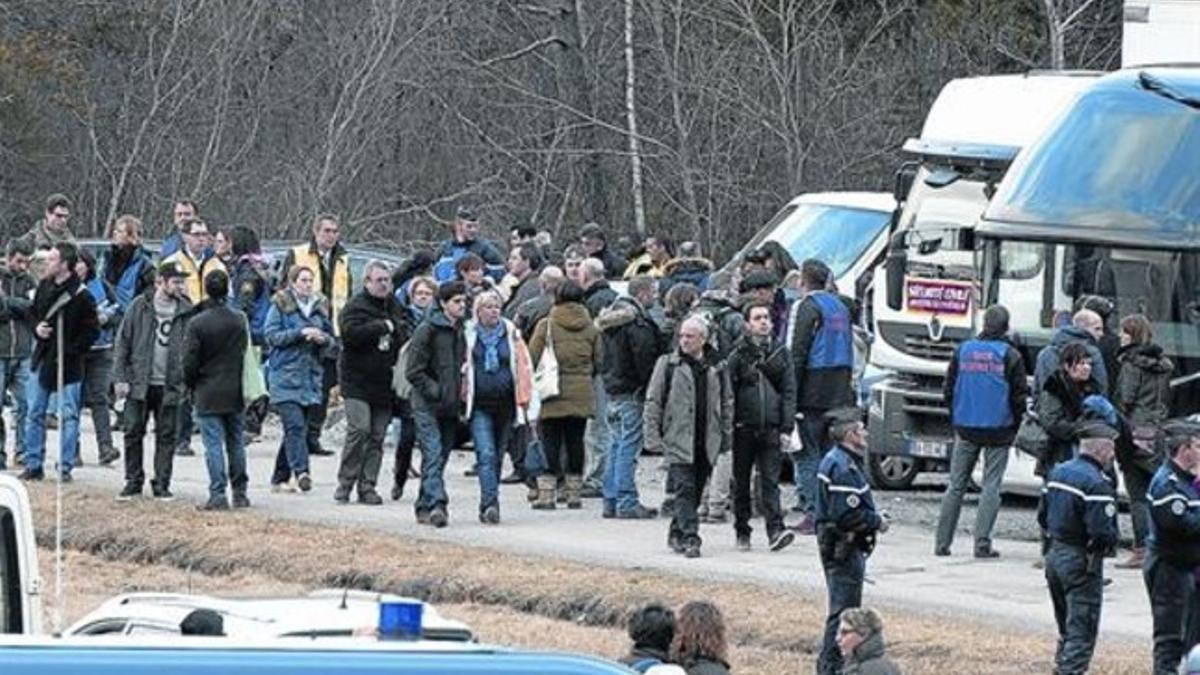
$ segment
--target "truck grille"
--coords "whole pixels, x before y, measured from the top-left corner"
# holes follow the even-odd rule
[[[960,343],[959,340],[944,338],[940,341],[935,341],[927,337],[909,334],[904,336],[904,352],[917,357],[948,362]]]
[[[960,343],[970,338],[970,332],[967,328],[949,327],[944,328],[941,341],[935,341],[929,337],[928,330],[925,324],[906,323],[890,321],[877,321],[877,335],[893,348],[915,357],[935,361],[948,362]]]

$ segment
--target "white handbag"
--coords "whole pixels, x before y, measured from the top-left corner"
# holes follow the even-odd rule
[[[546,345],[539,359],[534,375],[534,387],[541,401],[546,401],[558,397],[560,393],[559,372],[559,364],[554,349],[552,337],[552,325],[548,317],[546,321],[547,328]]]

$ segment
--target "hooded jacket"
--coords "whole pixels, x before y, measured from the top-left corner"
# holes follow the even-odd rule
[[[843,675],[902,675],[899,667],[886,656],[882,634],[876,633],[864,639],[845,659],[842,671]]]
[[[540,415],[543,420],[570,417],[593,417],[596,413],[592,377],[600,368],[603,362],[602,345],[599,332],[594,326],[588,311],[580,302],[554,305],[546,319],[538,323],[530,343],[532,362],[537,365],[546,347],[548,330],[558,360],[560,396],[543,402]]]
[[[1126,415],[1134,426],[1158,426],[1168,418],[1171,397],[1170,380],[1174,367],[1173,362],[1163,354],[1162,348],[1156,344],[1132,345],[1121,350],[1118,357],[1120,365],[1116,402],[1121,412]]]
[[[460,407],[460,394],[466,354],[466,342],[462,322],[453,325],[439,308],[430,313],[428,319],[417,327],[412,337],[407,358],[406,375],[413,389],[411,401],[413,406],[430,412],[443,419],[458,416]]]
[[[130,385],[129,398],[138,401],[145,401],[150,385],[150,379],[153,368],[154,346],[157,335],[153,293],[136,296],[132,301],[118,330],[114,354],[114,367],[112,379],[113,383],[126,383]],[[178,299],[168,338],[168,361],[166,381],[164,387],[164,406],[176,406],[185,394],[182,365],[184,349],[185,325],[193,312],[192,304],[186,296]]]
[[[603,361],[602,374],[606,392],[611,396],[638,396],[644,392],[657,358],[665,349],[663,333],[647,312],[635,298],[620,297],[596,318],[595,325],[602,332],[603,348]]]
[[[658,285],[659,297],[664,298],[672,286],[681,283],[689,283],[695,286],[702,292],[708,289],[709,278],[714,268],[713,263],[707,259],[698,257],[682,257],[669,260],[663,267],[663,276]]]
[[[337,357],[339,348],[329,316],[329,302],[324,296],[314,294],[314,304],[309,314],[305,314],[292,291],[285,289],[274,293],[265,320],[263,334],[269,350],[268,387],[271,404],[294,403],[304,406],[321,404],[325,361]],[[322,345],[306,340],[301,333],[306,328],[314,328],[326,334],[326,340]]]
[[[72,384],[82,381],[83,361],[95,340],[99,329],[97,313],[91,295],[75,276],[71,275],[64,283],[58,284],[51,278],[43,279],[36,289],[33,304],[33,326],[45,320],[54,329],[47,340],[34,335],[34,349],[30,368],[39,379],[41,387],[48,391],[56,391],[58,361],[57,332],[61,316],[63,335],[63,384]]]
[[[517,426],[527,422],[527,411],[533,396],[533,372],[529,351],[517,327],[511,321],[502,318],[509,355],[509,366],[513,381],[515,420]],[[466,356],[473,354],[479,334],[473,321],[464,326],[465,347],[463,365],[463,385],[465,409],[464,416],[469,420],[474,410],[475,398],[475,370],[474,359]]]
[[[1110,382],[1105,360],[1097,342],[1086,330],[1070,324],[1058,330],[1054,335],[1050,344],[1039,352],[1036,360],[1034,390],[1039,392],[1043,390],[1047,379],[1061,368],[1060,349],[1071,342],[1083,342],[1092,365],[1091,377],[1096,393],[1108,393]]]
[[[32,316],[33,296],[38,282],[27,272],[18,272],[5,266],[0,268],[0,358],[11,359],[22,359],[30,357],[34,341]]]
[[[339,318],[342,344],[339,366],[340,385],[343,397],[366,401],[372,405],[390,407],[392,403],[392,371],[400,349],[409,338],[411,333],[407,314],[390,292],[386,297],[377,298],[362,289],[345,306]]]
[[[772,430],[789,435],[793,430],[796,401],[796,383],[790,355],[783,343],[769,336],[763,342],[747,334],[738,342],[728,360],[728,368],[735,399],[734,416],[734,427],[758,430]]]
[[[659,357],[654,367],[647,390],[643,413],[644,445],[649,452],[660,452],[668,464],[690,464],[694,462],[696,405],[705,405],[707,412],[706,436],[703,445],[709,462],[714,466],[720,453],[729,451],[732,446],[733,412],[733,396],[728,373],[724,364],[710,365],[705,369],[707,380],[705,388],[707,401],[698,403],[695,399],[695,386],[692,367],[685,362],[681,353],[677,350]],[[670,370],[671,382],[666,381]]]

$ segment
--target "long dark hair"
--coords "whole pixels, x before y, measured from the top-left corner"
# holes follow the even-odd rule
[[[232,256],[237,259],[247,255],[256,255],[261,254],[261,247],[258,235],[253,229],[243,225],[239,225],[233,227],[228,230],[227,235],[230,239],[231,249]]]

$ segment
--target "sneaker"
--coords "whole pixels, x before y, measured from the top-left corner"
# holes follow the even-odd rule
[[[787,529],[776,533],[769,538],[769,549],[773,552],[777,552],[782,550],[792,544],[796,534]]]
[[[198,510],[203,511],[225,511],[230,509],[229,504],[223,496],[210,498],[206,503],[197,507]]]
[[[398,501],[402,498],[403,494],[404,486],[396,482],[391,489],[390,497],[394,501]]]
[[[429,516],[429,523],[436,528],[443,528],[447,526],[448,522],[448,516],[445,510],[439,507],[434,509]]]
[[[341,504],[348,504],[351,491],[351,486],[339,484],[334,493],[333,498],[336,503]]]
[[[1000,553],[990,546],[985,547],[980,547],[975,549],[974,556],[977,559],[995,559],[1000,557]]]
[[[683,553],[686,558],[697,558],[701,557],[701,550],[699,542],[694,542],[687,545]]]
[[[681,554],[685,551],[686,547],[682,539],[676,534],[671,533],[668,538],[668,545],[672,553]]]
[[[652,519],[657,517],[657,510],[638,504],[632,509],[624,511],[617,511],[615,515],[617,519],[635,520],[644,519]]]
[[[484,524],[495,525],[500,523],[500,514],[498,506],[490,506],[481,513],[479,517],[480,518],[480,522]]]
[[[173,501],[175,497],[168,488],[160,488],[156,487],[152,489],[152,495],[155,500],[162,501]],[[140,489],[138,491],[140,495]]]
[[[933,554],[937,557],[947,557],[951,556],[951,549],[947,546],[936,546]]]
[[[118,459],[120,458],[120,453],[114,448],[108,448],[100,452],[98,463],[100,466],[105,467],[110,465]]]
[[[121,502],[130,501],[135,498],[140,498],[143,494],[142,485],[126,484],[118,494],[116,500]]]
[[[816,534],[815,521],[811,514],[806,514],[804,518],[798,523],[790,528],[794,532],[797,534],[807,536],[812,536]]]
[[[243,508],[248,508],[252,505],[245,492],[234,492],[232,500],[232,505],[234,509]]]
[[[751,550],[751,540],[749,534],[738,534],[736,537],[736,547],[739,551],[748,552]]]
[[[312,487],[312,481],[310,475],[307,473],[303,473],[298,476],[297,481],[296,481],[300,491],[305,492],[311,491]]]
[[[383,498],[373,489],[364,491],[360,489],[358,495],[358,502],[365,505],[375,506],[383,504]]]
[[[22,473],[18,475],[18,479],[26,482],[37,481],[42,481],[44,478],[44,472],[40,469],[35,470],[26,468]]]

